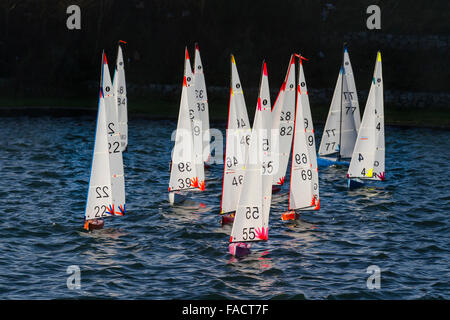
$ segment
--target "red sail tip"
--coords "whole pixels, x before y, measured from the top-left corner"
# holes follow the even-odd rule
[[[295,63],[295,55],[296,54],[292,55],[290,65],[291,63],[291,65]]]
[[[103,53],[103,64],[107,64],[107,60],[106,55],[107,54]]]
[[[127,44],[127,42],[122,40],[119,40],[119,43],[122,43]]]
[[[185,59],[188,60],[189,60],[189,56],[187,48],[185,48]]]
[[[267,76],[267,69],[266,64],[264,61],[263,68],[263,75],[266,76]]]
[[[320,199],[318,199],[316,206],[314,209],[315,210],[319,210],[320,208]]]
[[[198,43],[195,43],[195,49],[199,51],[199,48]]]

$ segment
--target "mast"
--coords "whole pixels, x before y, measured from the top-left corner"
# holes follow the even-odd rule
[[[341,153],[342,147],[341,143],[342,143],[342,103],[343,87],[343,84],[345,72],[344,67],[344,54],[345,50],[346,42],[344,42],[343,47],[342,57],[341,70],[342,74],[341,81],[341,85],[340,104],[340,119],[339,124],[340,122],[339,137],[339,149],[337,157],[337,160],[340,161],[341,157]]]

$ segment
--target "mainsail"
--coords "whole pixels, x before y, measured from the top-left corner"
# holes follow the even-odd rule
[[[210,134],[209,115],[209,111],[207,95],[204,73],[199,48],[197,42],[195,45],[194,78],[195,88],[195,108],[196,108],[202,123],[202,148],[203,160],[208,163],[210,159]]]
[[[185,71],[186,95],[189,112],[189,118],[191,122],[191,131],[193,138],[193,149],[195,162],[193,163],[196,168],[196,178],[193,182],[193,186],[197,188],[199,187],[201,182],[203,182],[203,187],[198,188],[203,191],[205,186],[204,182],[205,180],[203,153],[203,133],[204,131],[201,113],[202,108],[198,106],[199,101],[197,100],[198,94],[195,83],[195,77],[192,71],[188,52],[186,47],[185,49]]]
[[[272,154],[276,163],[275,167],[276,169],[273,176],[273,185],[283,185],[285,180],[285,176],[289,160],[292,142],[294,125],[295,103],[295,56],[291,55],[289,64],[285,79],[282,85],[272,111],[273,115],[273,120],[272,129],[278,131],[278,139],[273,140],[273,145]]]
[[[233,55],[231,55],[231,81],[229,107],[228,122],[226,137],[226,141],[225,158],[223,180],[221,208],[221,213],[235,212],[237,207],[239,196],[243,186],[245,162],[248,148],[250,141],[251,130],[246,107],[243,91],[238,72],[235,60]]]
[[[295,126],[292,157],[290,190],[289,203],[289,210],[302,209],[312,209],[316,210],[320,209],[318,170],[315,143],[314,131],[306,82],[302,63],[303,57],[299,55],[299,75],[297,87],[297,98]]]
[[[122,154],[120,146],[120,135],[114,101],[114,97],[111,82],[109,71],[105,54],[103,52],[102,59],[101,86],[100,91],[95,140],[91,169],[88,193],[85,214],[85,219],[90,220],[104,217],[112,215],[121,215],[125,214],[125,197],[124,176]]]
[[[198,189],[205,190],[205,184],[204,179],[199,181],[198,168],[203,169],[203,161],[198,162],[199,158],[194,151],[194,139],[195,133],[194,126],[199,120],[194,118],[196,114],[194,109],[190,109],[189,100],[194,99],[190,91],[193,87],[192,83],[193,81],[187,50],[186,49],[183,83],[180,105],[177,128],[175,135],[175,145],[173,149],[172,157],[171,172],[169,184],[169,192],[174,192],[176,191]]]
[[[348,178],[359,178],[373,180],[385,180],[385,148],[384,125],[384,110],[383,87],[381,52],[378,52],[372,81],[361,125],[349,168],[348,173]]]
[[[115,73],[113,79],[113,84],[115,99],[116,108],[118,120],[120,134],[121,146],[122,151],[126,150],[128,143],[128,129],[127,106],[127,94],[126,89],[125,74],[124,63],[121,46],[119,44],[118,50]]]
[[[263,69],[260,86],[259,94],[253,127],[251,133],[249,150],[245,167],[243,188],[239,199],[230,239],[231,243],[239,242],[268,240],[268,234],[269,214],[270,210],[273,163],[271,159],[271,135],[272,119],[269,87],[266,63],[263,61]]]
[[[326,123],[324,129],[321,142],[319,149],[319,156],[334,157],[338,160],[342,158],[350,158],[352,154],[358,131],[359,123],[359,108],[357,104],[356,89],[354,83],[353,75],[350,64],[346,64],[349,60],[348,53],[345,48],[344,55],[343,64],[340,69],[329,111]],[[348,75],[346,71],[352,72]]]

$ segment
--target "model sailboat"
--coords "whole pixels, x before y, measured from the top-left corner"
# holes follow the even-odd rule
[[[318,161],[319,165],[327,166],[335,164],[348,165],[352,154],[359,128],[360,122],[360,116],[359,107],[353,73],[347,49],[344,47],[343,61],[336,84],[332,100],[319,149],[319,157]]]
[[[203,68],[198,44],[196,42],[195,47],[194,76],[195,94],[195,104],[194,108],[196,108],[200,118],[202,126],[202,150],[203,158],[206,167],[209,167],[210,155],[210,134],[209,115],[209,111],[207,95],[206,86]]]
[[[126,151],[128,143],[128,129],[127,106],[127,98],[125,76],[124,62],[123,58],[122,49],[119,43],[118,49],[116,65],[115,72],[113,78],[113,86],[115,98],[115,102],[119,128],[120,130],[121,150]],[[118,42],[127,43],[121,40]]]
[[[243,184],[246,157],[250,140],[251,130],[241,82],[239,76],[235,60],[233,55],[231,55],[231,80],[229,104],[228,124],[226,135],[226,143],[221,205],[222,224],[233,222],[236,209]]]
[[[186,48],[185,53],[185,61],[183,83],[180,105],[178,121],[175,137],[175,144],[172,155],[170,180],[169,183],[169,200],[171,204],[177,204],[182,202],[186,199],[186,195],[185,191],[194,190],[205,190],[204,171],[203,161],[201,151],[202,147],[201,134],[201,121],[199,117],[198,109],[194,107],[194,81],[188,53]]]
[[[297,87],[297,100],[295,114],[295,120],[293,144],[289,196],[288,211],[282,214],[282,220],[291,220],[298,219],[299,215],[296,210],[320,210],[318,171],[315,145],[314,132],[310,108],[308,93],[302,63],[303,57],[299,55],[299,75]]]
[[[126,212],[125,205],[125,194],[124,175],[122,153],[120,146],[120,129],[115,108],[113,90],[105,53],[102,54],[102,65],[101,82],[98,111],[96,131],[93,155],[88,192],[85,214],[85,221],[84,228],[87,230],[99,229],[103,227],[104,223],[102,218],[109,216],[119,215],[123,216]]]
[[[382,69],[381,53],[378,52],[372,81],[361,125],[347,175],[349,188],[360,186],[363,184],[363,180],[372,180],[385,181],[385,146],[383,84]]]
[[[240,256],[250,253],[250,243],[257,241],[264,241],[268,239],[268,232],[269,216],[272,193],[271,190],[272,184],[273,162],[271,158],[271,137],[272,119],[269,86],[266,63],[263,61],[263,69],[253,127],[251,132],[250,143],[244,174],[242,191],[239,198],[235,217],[231,233],[229,251],[232,255]]]
[[[296,92],[295,87],[295,56],[291,55],[289,64],[285,79],[280,90],[272,111],[273,115],[273,122],[272,129],[278,131],[278,140],[275,140],[273,144],[273,151],[274,161],[276,161],[273,179],[273,192],[278,192],[285,181],[285,176],[289,160],[293,136]]]

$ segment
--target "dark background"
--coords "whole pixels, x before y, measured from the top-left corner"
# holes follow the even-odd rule
[[[300,52],[310,60],[304,65],[309,88],[334,88],[342,56],[343,41],[347,42],[354,70],[357,88],[367,90],[371,79],[377,50],[382,50],[385,89],[412,92],[449,93],[449,74],[450,4],[449,0],[405,1],[316,1],[292,0],[266,1],[228,0],[224,1],[188,0],[181,1],[167,0],[142,1],[138,0],[79,0],[59,1],[1,0],[0,5],[0,93],[3,98],[56,98],[69,100],[85,98],[95,106],[100,70],[101,51],[105,49],[113,73],[118,39],[128,42],[123,48],[126,61],[126,74],[129,98],[149,98],[163,96],[168,99],[179,100],[178,91],[156,89],[149,84],[164,84],[181,86],[183,71],[184,49],[186,45],[193,59],[194,43],[199,42],[210,98],[227,99],[228,90],[209,90],[215,86],[228,87],[230,76],[229,55],[235,55],[244,89],[258,87],[262,59],[267,60],[271,90],[279,91],[292,52]],[[381,30],[368,30],[366,26],[366,8],[373,3],[381,7]],[[73,3],[81,7],[81,30],[67,30],[67,7]]]

